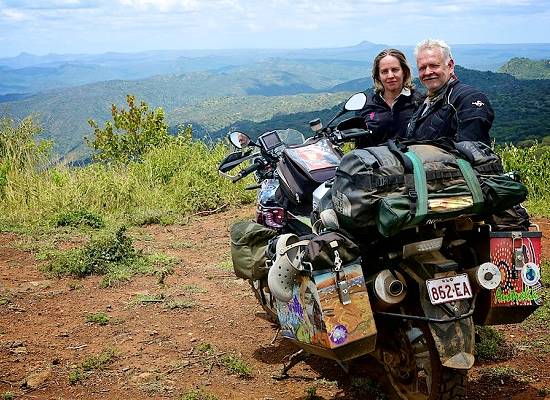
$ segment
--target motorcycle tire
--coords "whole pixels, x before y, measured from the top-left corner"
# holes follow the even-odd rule
[[[266,314],[266,319],[275,324],[278,324],[278,318],[277,313],[275,307],[275,297],[270,293],[266,278],[255,281],[249,280],[252,290],[257,300]]]
[[[442,366],[431,331],[426,323],[416,323],[412,325],[403,324],[393,332],[393,345],[380,351],[379,360],[383,365],[388,374],[388,379],[396,395],[403,400],[463,400],[465,396],[467,379],[467,371],[452,369]]]

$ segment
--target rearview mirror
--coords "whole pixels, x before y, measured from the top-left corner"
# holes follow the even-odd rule
[[[362,109],[365,105],[367,101],[367,98],[365,94],[366,93],[360,92],[351,96],[347,101],[344,106],[345,111],[357,111]]]
[[[250,137],[243,133],[242,132],[234,131],[229,134],[229,140],[236,148],[241,149],[248,146],[251,142]]]

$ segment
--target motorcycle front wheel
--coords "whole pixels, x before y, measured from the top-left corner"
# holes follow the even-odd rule
[[[386,333],[385,345],[378,352],[378,358],[387,372],[389,382],[398,397],[404,400],[459,400],[464,399],[467,379],[467,371],[452,369],[442,366],[431,331],[426,323],[403,324]]]

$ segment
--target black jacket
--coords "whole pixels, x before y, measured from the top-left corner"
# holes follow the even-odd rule
[[[424,96],[412,89],[409,96],[401,94],[391,108],[384,100],[380,94],[376,93],[368,97],[367,103],[363,109],[357,112],[357,115],[363,118],[366,123],[368,128],[372,131],[372,135],[359,141],[356,145],[358,147],[364,147],[377,145],[391,139],[398,137],[404,138],[406,135],[407,126],[411,117],[416,110],[423,102]]]
[[[426,113],[422,115],[425,106],[423,105],[415,112],[407,131],[407,138],[415,140],[431,140],[446,138],[456,141],[481,141],[491,146],[489,133],[494,117],[494,112],[486,96],[476,89],[455,80],[450,83],[441,97],[433,103]]]

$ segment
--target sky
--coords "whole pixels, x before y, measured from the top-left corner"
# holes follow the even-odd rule
[[[76,53],[133,52],[149,50],[192,49],[273,48],[315,48],[352,46],[363,41],[392,45],[412,45],[427,37],[443,39],[452,44],[483,43],[550,43],[550,0],[443,0],[437,1],[399,0],[39,0],[0,0],[0,57],[9,57],[25,52],[41,55],[52,53]]]

